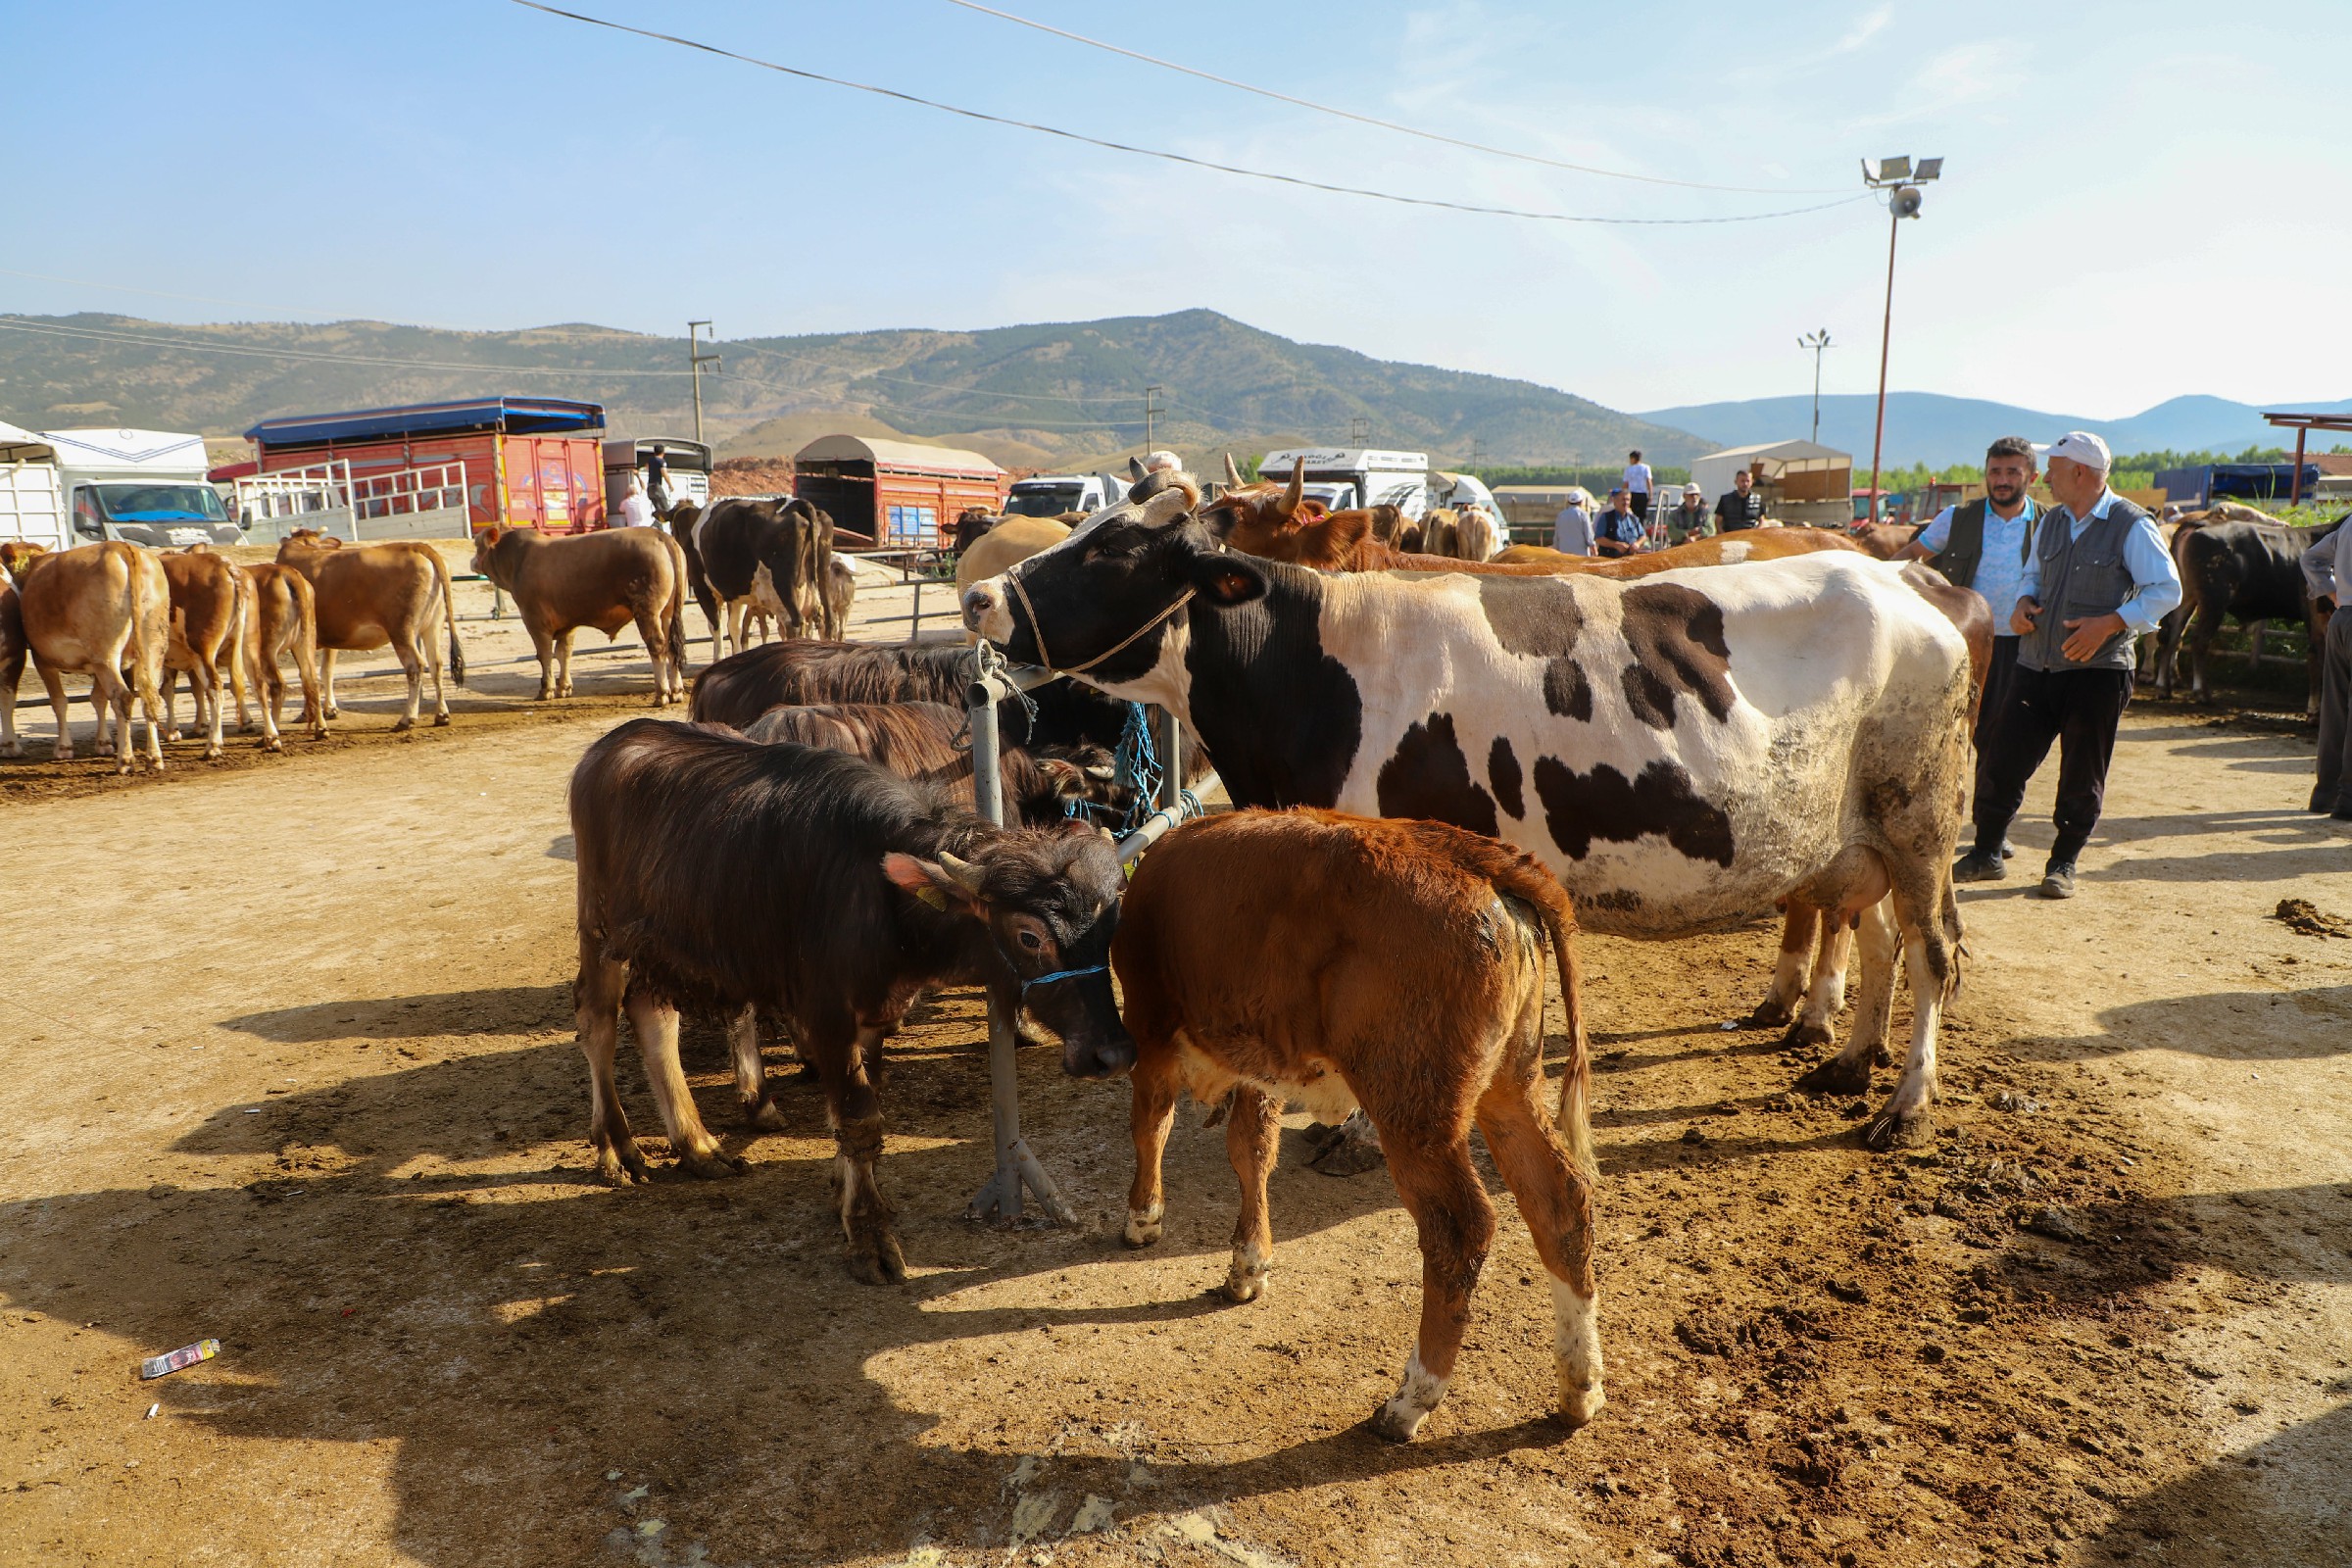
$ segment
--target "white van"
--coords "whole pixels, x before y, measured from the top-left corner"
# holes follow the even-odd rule
[[[1004,514],[1052,518],[1067,513],[1094,514],[1125,497],[1128,487],[1106,474],[1040,474],[1012,482],[1004,509]]]
[[[1269,452],[1259,461],[1259,478],[1286,482],[1301,458],[1305,464],[1306,496],[1313,499],[1342,495],[1342,486],[1353,489],[1348,507],[1396,506],[1407,518],[1418,519],[1429,510],[1430,469],[1426,454],[1389,450],[1305,448]]]
[[[200,543],[233,546],[244,538],[209,478],[209,465],[201,437],[191,434],[127,429],[44,431],[41,438],[53,446],[75,543],[115,540],[160,548],[174,548]]]
[[[46,437],[0,420],[0,539],[20,539],[53,551],[64,550],[74,542],[69,536],[55,448]]]

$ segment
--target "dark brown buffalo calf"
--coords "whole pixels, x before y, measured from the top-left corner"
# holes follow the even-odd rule
[[[773,708],[743,730],[748,738],[764,743],[784,741],[860,756],[906,779],[948,787],[966,808],[974,806],[972,755],[958,740],[967,720],[964,711],[935,703],[789,705]],[[1080,745],[1067,756],[1037,755],[1015,746],[1000,752],[1002,798],[1007,822],[1034,827],[1049,826],[1071,814],[1065,803],[1083,801],[1124,810],[1133,793],[1116,789],[1114,758],[1100,747]]]
[[[789,744],[761,745],[716,727],[636,719],[590,745],[570,779],[569,802],[576,850],[579,968],[574,985],[576,1019],[591,1074],[591,1141],[607,1180],[645,1181],[648,1172],[618,1101],[612,1072],[620,1011],[627,1010],[674,1152],[690,1175],[717,1178],[739,1170],[701,1122],[678,1059],[678,1004],[712,1004],[734,1017],[756,1005],[787,1021],[821,1080],[837,1141],[840,1215],[856,1272],[872,1282],[903,1278],[905,1264],[876,1177],[884,1124],[867,1066],[880,1037],[934,984],[982,983],[1007,1013],[1021,1004],[1063,1039],[1063,1068],[1074,1076],[1107,1076],[1134,1060],[1115,1009],[1105,965],[1123,880],[1112,844],[1093,829],[1007,830],[987,825],[944,798],[855,757]],[[737,1035],[736,1083],[748,1102],[766,1098],[756,1041],[748,1060]]]
[[[1138,1247],[1159,1240],[1164,1210],[1160,1163],[1180,1089],[1205,1104],[1230,1101],[1228,1148],[1242,1196],[1225,1294],[1240,1302],[1257,1296],[1272,1262],[1267,1189],[1286,1099],[1333,1121],[1359,1105],[1377,1129],[1400,1197],[1417,1224],[1425,1267],[1420,1331],[1399,1390],[1374,1420],[1382,1436],[1408,1441],[1446,1392],[1495,1215],[1471,1161],[1467,1133],[1475,1123],[1519,1204],[1552,1283],[1561,1414],[1572,1427],[1588,1422],[1604,1404],[1592,1261],[1593,1162],[1587,1108],[1589,1073],[1570,901],[1553,877],[1525,853],[1453,826],[1313,811],[1246,811],[1196,821],[1171,832],[1142,859],[1111,951],[1136,1052],[1131,1121],[1137,1160],[1125,1240]],[[1556,1120],[1541,1106],[1544,944],[1555,955],[1568,1025],[1568,1056]]]

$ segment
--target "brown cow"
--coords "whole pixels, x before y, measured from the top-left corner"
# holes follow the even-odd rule
[[[14,583],[6,575],[0,575],[0,757],[16,758],[24,755],[23,745],[16,732],[15,711],[19,687],[26,656],[22,615]]]
[[[119,773],[131,771],[130,711],[134,688],[146,718],[146,747],[148,763],[161,772],[159,683],[170,632],[170,590],[163,568],[151,553],[121,542],[105,542],[52,554],[35,545],[13,540],[0,544],[0,564],[15,581],[25,645],[44,682],[57,721],[56,760],[74,758],[63,673],[85,673],[93,679],[92,701],[99,713],[94,751],[117,757]],[[110,709],[116,721],[111,741],[106,727]]]
[[[1164,1214],[1160,1165],[1179,1092],[1228,1109],[1228,1154],[1241,1185],[1241,1207],[1224,1293],[1238,1302],[1256,1298],[1272,1263],[1267,1190],[1287,1100],[1333,1119],[1359,1104],[1379,1132],[1400,1198],[1416,1222],[1424,1267],[1419,1336],[1398,1390],[1373,1421],[1382,1436],[1406,1442],[1445,1395],[1496,1222],[1467,1141],[1476,1124],[1551,1277],[1561,1415],[1574,1428],[1604,1405],[1592,1262],[1593,1161],[1588,1116],[1589,1069],[1569,896],[1531,855],[1455,826],[1308,810],[1248,810],[1194,821],[1171,832],[1143,858],[1127,893],[1110,955],[1134,1047],[1131,1122],[1137,1161],[1124,1239],[1139,1248],[1159,1240]],[[1556,1115],[1543,1107],[1544,948],[1548,941],[1559,969],[1568,1054]]]
[[[220,668],[226,662],[240,716],[245,707],[244,629],[250,617],[251,586],[237,567],[201,544],[158,556],[169,586],[171,617],[162,695],[166,740],[180,740],[175,714],[177,677],[184,672],[188,675],[197,726],[205,731],[204,760],[217,760],[221,754],[223,708],[220,698]],[[273,734],[266,739],[266,749],[275,750]]]
[[[454,604],[446,564],[434,547],[418,541],[389,541],[351,546],[308,528],[297,528],[282,541],[276,560],[305,575],[314,590],[324,718],[340,716],[334,694],[335,655],[340,650],[363,651],[390,645],[408,680],[407,704],[394,731],[412,729],[419,714],[424,669],[429,665],[434,684],[435,725],[448,725],[451,717],[442,685],[442,665],[432,634],[437,612],[446,624],[451,677],[460,687],[466,683],[464,654],[455,629]]]
[[[304,700],[301,717],[314,739],[325,739],[328,733],[319,687],[316,599],[309,580],[292,567],[267,562],[243,568],[253,591],[253,605],[244,624],[243,652],[247,681],[252,682],[265,751],[282,751],[279,729],[286,687],[280,661],[287,655],[293,656]],[[242,689],[237,694],[239,729],[248,732],[256,726],[247,718]]]
[[[533,529],[492,526],[477,531],[471,565],[514,599],[543,669],[538,700],[572,696],[570,663],[573,633],[583,625],[612,636],[634,623],[653,662],[656,708],[684,699],[686,559],[678,543],[658,528],[629,527],[553,538]]]
[[[1872,523],[1853,529],[1851,537],[1858,548],[1878,560],[1894,561],[1903,550],[1915,542],[1924,528],[1923,524],[1899,523]]]

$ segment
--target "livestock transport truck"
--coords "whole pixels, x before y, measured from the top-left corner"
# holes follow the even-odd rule
[[[131,429],[78,429],[44,432],[37,438],[53,450],[56,475],[74,544],[114,540],[159,548],[241,544],[245,538],[209,478],[209,464],[200,435]]]

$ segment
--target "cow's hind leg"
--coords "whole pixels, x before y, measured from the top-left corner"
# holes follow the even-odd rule
[[[1131,1129],[1136,1160],[1123,1238],[1127,1247],[1151,1246],[1161,1239],[1164,1214],[1162,1164],[1181,1087],[1174,1049],[1166,1043],[1149,1044],[1139,1040],[1138,1058],[1131,1074]]]
[[[853,1272],[866,1283],[885,1284],[904,1280],[906,1263],[893,1228],[894,1211],[878,1187],[877,1167],[884,1141],[883,1116],[866,1068],[867,1054],[879,1044],[878,1027],[854,1022],[846,1013],[838,1017],[799,1020],[799,1034],[815,1055],[838,1144],[835,1174],[840,1215]]]
[[[1794,1086],[1801,1092],[1829,1095],[1865,1095],[1870,1088],[1872,1068],[1885,1050],[1899,956],[1887,900],[1883,900],[1861,912],[1858,930],[1859,988],[1850,1035],[1842,1051],[1801,1076]]]
[[[435,709],[433,723],[437,727],[447,727],[453,720],[446,699],[443,662],[439,644],[435,634],[439,618],[429,612],[418,631],[416,650],[419,661],[429,667],[433,686]],[[411,711],[416,711],[413,702]]]
[[[1908,1056],[1895,1089],[1885,1107],[1862,1128],[1864,1143],[1878,1150],[1920,1141],[1931,1129],[1929,1106],[1938,1096],[1936,1048],[1941,1009],[1956,987],[1960,968],[1955,919],[1937,878],[1946,868],[1939,862],[1932,868],[1918,868],[1896,884],[1893,903],[1913,994],[1914,1019]]]
[[[679,1017],[673,1006],[634,994],[626,1000],[626,1008],[664,1125],[680,1166],[696,1178],[712,1179],[739,1175],[750,1169],[747,1160],[722,1154],[718,1140],[707,1131],[695,1105],[679,1060]]]
[[[1597,1331],[1597,1289],[1593,1264],[1594,1181],[1579,1166],[1541,1104],[1541,990],[1536,994],[1536,1049],[1523,1056],[1514,1052],[1482,1098],[1476,1118],[1497,1169],[1516,1200],[1550,1280],[1554,1306],[1555,1357],[1562,1419],[1571,1429],[1586,1424],[1606,1404]]]
[[[323,702],[320,711],[328,721],[341,717],[334,691],[337,649],[330,646],[319,649],[320,686]]]
[[[1852,927],[1830,911],[1821,915],[1821,926],[1813,968],[1800,1014],[1784,1037],[1783,1046],[1790,1050],[1830,1044],[1836,1039],[1837,1018],[1844,1007],[1847,967],[1852,949]]]
[[[667,639],[662,627],[662,616],[653,605],[646,604],[632,608],[633,623],[646,648],[652,668],[654,688],[654,707],[668,706],[671,683]]]
[[[1267,1187],[1278,1155],[1282,1102],[1246,1084],[1236,1088],[1229,1110],[1227,1146],[1229,1158],[1239,1182],[1241,1203],[1233,1239],[1232,1257],[1223,1292],[1234,1302],[1247,1302],[1259,1297],[1272,1264],[1272,1243]]]
[[[537,701],[551,701],[557,694],[557,684],[554,638],[536,624],[525,624],[541,668],[541,677],[537,694]]]
[[[36,669],[49,698],[56,723],[53,757],[56,760],[72,760],[74,755],[68,719],[69,700],[62,678],[57,671],[35,660]]]
[[[746,1005],[727,1025],[734,1077],[747,1125],[761,1131],[783,1131],[785,1124],[764,1074],[757,1005]]]
[[[1806,982],[1805,957],[1812,949],[1821,920],[1821,911],[1814,906],[1791,899],[1785,907],[1783,932],[1770,992],[1745,1019],[1746,1026],[1759,1028],[1788,1025],[1795,1019]]]
[[[570,670],[575,629],[566,628],[556,635],[556,671],[555,696],[559,698],[570,698],[574,693]]]
[[[1372,1420],[1375,1432],[1393,1441],[1410,1441],[1446,1393],[1468,1317],[1469,1303],[1495,1230],[1494,1210],[1472,1165],[1464,1127],[1449,1124],[1446,1107],[1426,1102],[1395,1107],[1405,1119],[1403,1126],[1373,1110],[1400,1199],[1416,1222],[1424,1268],[1418,1338],[1397,1391]],[[1403,1129],[1417,1125],[1428,1130],[1416,1139]]]
[[[582,933],[580,967],[574,981],[575,1022],[590,1075],[591,1110],[590,1144],[596,1152],[599,1175],[606,1181],[620,1186],[649,1180],[649,1169],[632,1134],[617,1095],[614,1068],[621,1002],[627,983],[627,966],[603,958],[600,941]]]

